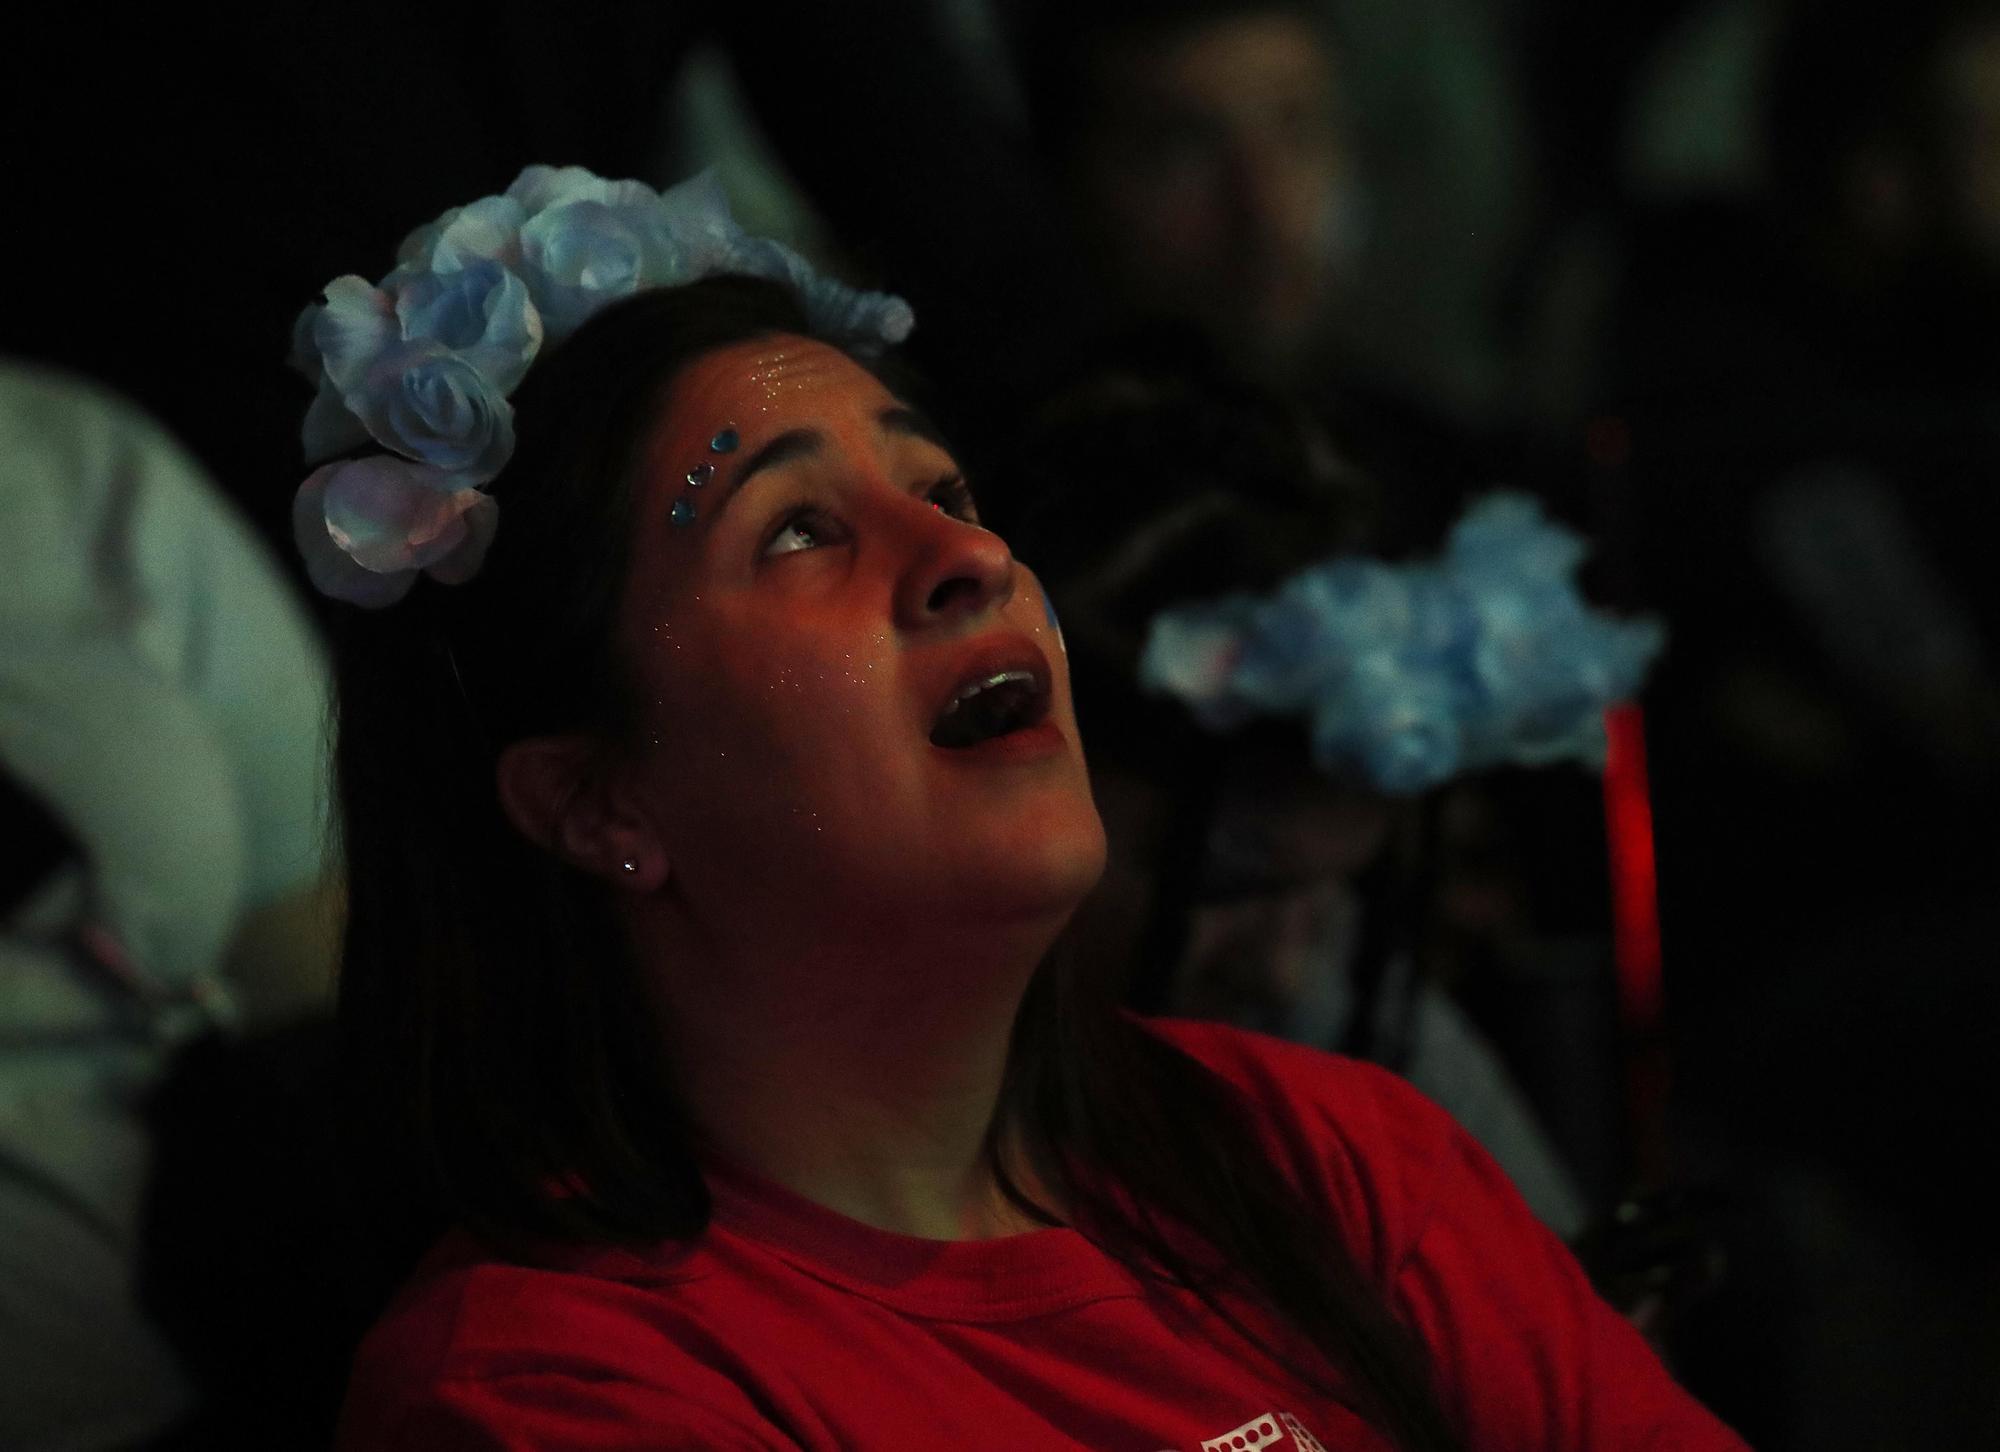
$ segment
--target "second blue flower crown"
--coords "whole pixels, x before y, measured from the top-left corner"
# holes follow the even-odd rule
[[[294,498],[294,533],[316,588],[331,596],[373,608],[402,599],[421,572],[454,584],[476,575],[497,525],[498,505],[483,488],[502,470],[514,448],[512,395],[540,351],[560,342],[601,309],[636,293],[727,273],[769,278],[795,290],[816,333],[865,352],[903,341],[913,324],[910,308],[900,297],[854,289],[819,273],[799,254],[775,240],[748,236],[731,217],[721,185],[707,172],[661,193],[641,181],[607,180],[582,167],[527,167],[506,191],[450,210],[404,239],[395,266],[378,284],[352,274],[335,279],[297,321],[291,362],[317,389],[302,430],[305,457],[315,468]],[[371,442],[382,450],[345,458]]]
[[[1573,580],[1587,548],[1579,536],[1545,519],[1537,502],[1525,495],[1501,493],[1482,499],[1455,524],[1441,558],[1407,565],[1343,555],[1302,570],[1266,596],[1236,595],[1167,610],[1153,619],[1139,666],[1142,685],[1185,702],[1201,725],[1224,732],[1259,717],[1303,718],[1318,766],[1394,794],[1419,793],[1469,769],[1575,761],[1601,766],[1606,748],[1605,710],[1636,694],[1665,637],[1658,621],[1617,619],[1588,606]]]

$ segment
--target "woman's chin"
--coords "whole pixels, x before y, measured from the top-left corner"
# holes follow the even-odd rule
[[[955,874],[951,894],[962,913],[981,920],[1008,919],[1066,921],[1098,883],[1105,869],[1107,857],[1105,833],[1094,809],[1069,821],[1028,823],[1016,839],[964,863]]]

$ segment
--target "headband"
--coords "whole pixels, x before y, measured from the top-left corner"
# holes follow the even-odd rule
[[[1153,619],[1139,665],[1142,686],[1183,700],[1203,727],[1225,732],[1259,717],[1305,718],[1316,764],[1330,772],[1356,775],[1392,795],[1421,792],[1465,770],[1574,761],[1601,767],[1606,752],[1605,709],[1635,694],[1664,642],[1664,628],[1654,619],[1618,620],[1586,604],[1573,578],[1588,549],[1579,536],[1546,520],[1534,499],[1499,493],[1479,501],[1458,521],[1438,559],[1399,566],[1354,556],[1330,559],[1293,575],[1267,596],[1238,595],[1167,610]]]
[[[512,395],[536,358],[607,306],[641,292],[728,273],[776,280],[795,291],[816,334],[869,353],[905,339],[914,319],[901,298],[854,289],[821,274],[784,243],[748,236],[732,218],[720,183],[707,171],[662,193],[639,181],[603,179],[581,167],[527,167],[506,191],[450,210],[404,239],[394,268],[376,285],[355,274],[335,278],[295,324],[291,363],[317,388],[301,434],[311,472],[294,497],[294,534],[313,583],[323,594],[374,608],[402,599],[421,572],[449,585],[474,577],[498,526],[498,504],[485,490],[514,451]]]

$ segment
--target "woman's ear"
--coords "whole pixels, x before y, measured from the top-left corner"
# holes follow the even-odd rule
[[[602,744],[586,735],[526,738],[502,749],[496,771],[499,799],[508,818],[525,838],[581,870],[637,892],[656,892],[671,876],[663,842],[649,818],[621,791],[614,773],[605,770]]]

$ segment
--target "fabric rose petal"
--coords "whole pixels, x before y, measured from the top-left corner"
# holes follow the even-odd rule
[[[659,223],[675,240],[681,255],[681,266],[696,275],[727,271],[731,260],[748,238],[731,216],[724,188],[717,174],[710,168],[660,193]]]
[[[314,585],[325,594],[371,608],[394,603],[405,594],[424,570],[446,583],[459,583],[475,575],[493,538],[499,506],[490,496],[430,469],[393,456],[373,455],[326,465],[310,474],[294,499],[294,534]]]
[[[580,166],[555,167],[542,164],[533,164],[523,169],[504,195],[522,208],[528,217],[574,202],[587,201],[622,207],[659,203],[660,194],[642,181],[629,179],[606,179]]]
[[[605,305],[636,293],[645,279],[647,246],[643,226],[619,208],[601,201],[577,200],[552,207],[533,217],[522,229],[523,269],[532,294],[554,339],[564,338]]]
[[[359,388],[345,395],[345,401],[378,443],[407,458],[482,484],[494,477],[513,451],[513,406],[487,375],[464,356],[428,340],[399,343],[376,360]]]
[[[392,295],[355,275],[345,275],[330,282],[324,292],[324,304],[314,311],[311,329],[312,343],[325,377],[342,397],[353,395],[375,360],[402,336]]]
[[[1242,722],[1251,713],[1235,697],[1231,687],[1238,670],[1244,637],[1244,622],[1228,619],[1226,606],[1209,614],[1160,619],[1150,634],[1139,665],[1140,678],[1147,688],[1176,696],[1185,702],[1202,722],[1214,729],[1227,729]]]
[[[301,438],[306,458],[325,458],[345,453],[369,441],[370,436],[366,427],[348,408],[345,401],[328,378],[321,383],[302,425]]]
[[[483,259],[455,272],[416,274],[397,294],[394,307],[405,342],[429,339],[458,354],[485,375],[491,386],[506,395],[516,389],[544,339],[544,324],[521,277],[496,262]]]
[[[799,253],[775,239],[745,238],[734,248],[728,261],[734,270],[789,284],[801,299],[814,329],[861,340],[868,350],[902,342],[913,328],[913,314],[904,299],[886,294],[860,291],[819,275]]]
[[[1347,676],[1343,689],[1320,700],[1310,723],[1314,760],[1324,771],[1357,773],[1388,794],[1408,794],[1424,791],[1449,779],[1464,764],[1464,733],[1456,697],[1448,682],[1434,673],[1404,670],[1385,651],[1372,655]]]
[[[509,196],[491,196],[451,209],[432,222],[411,232],[398,248],[396,274],[453,273],[485,261],[513,268],[520,260],[519,233],[529,214],[519,201]]]

